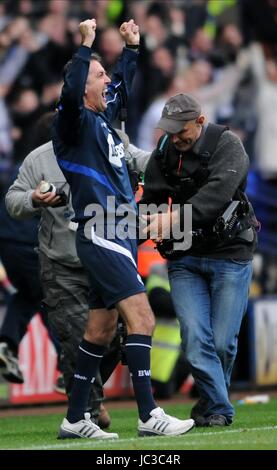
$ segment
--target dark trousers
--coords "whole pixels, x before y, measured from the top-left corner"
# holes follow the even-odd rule
[[[7,272],[9,279],[17,290],[16,294],[10,296],[7,300],[7,310],[0,332],[0,341],[7,341],[10,347],[17,353],[19,344],[26,332],[28,325],[34,314],[40,311],[40,307],[42,296],[42,291],[39,279],[38,256],[33,245],[24,244],[5,240],[0,240],[0,257]],[[44,323],[48,322],[44,317]]]

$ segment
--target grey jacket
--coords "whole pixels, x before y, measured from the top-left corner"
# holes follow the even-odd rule
[[[18,177],[10,187],[6,196],[6,206],[9,213],[13,218],[20,219],[27,219],[40,212],[41,214],[41,220],[39,230],[39,248],[47,257],[67,266],[74,267],[79,267],[81,264],[76,252],[75,243],[75,235],[76,225],[70,221],[74,216],[71,199],[70,189],[57,163],[53,149],[52,142],[50,141],[31,152],[25,159],[20,167]],[[32,194],[42,179],[53,183],[55,187],[61,189],[67,194],[69,202],[66,206],[60,207],[34,208],[32,201]],[[144,171],[151,154],[150,152],[141,151],[128,142],[128,146],[125,149],[125,157],[132,168],[138,171]]]

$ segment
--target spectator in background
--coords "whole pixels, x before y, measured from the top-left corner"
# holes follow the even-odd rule
[[[257,174],[253,175],[252,185],[249,189],[262,227],[260,238],[260,247],[264,255],[263,271],[264,283],[264,291],[271,295],[276,293],[277,273],[277,239],[276,235],[277,225],[277,205],[276,201],[277,189],[277,162],[275,157],[277,150],[277,126],[276,122],[277,116],[277,58],[270,54],[267,56],[267,48],[262,47],[260,43],[253,43],[250,48],[250,61],[256,82],[256,89],[255,98],[253,102],[256,108],[257,118],[257,127],[254,139],[255,150],[253,162],[253,166]]]
[[[11,136],[12,122],[7,108],[4,100],[0,97],[0,198],[3,196],[3,192],[5,187],[8,183],[11,174],[13,170],[13,142]]]
[[[13,3],[12,8],[14,8],[14,11],[16,15],[24,17],[34,21],[38,19],[44,14],[46,13],[47,3],[45,0],[35,0],[37,1],[31,0],[11,0],[10,3]]]
[[[48,0],[47,11],[48,13],[56,16],[60,18],[63,17],[63,18],[67,18],[71,4],[70,0],[61,0],[63,1],[55,0]]]
[[[25,35],[29,27],[28,21],[23,18],[19,18],[9,23],[7,19],[3,24],[3,28],[0,33],[0,195],[3,190],[4,185],[7,183],[13,170],[14,157],[13,153],[14,149],[12,134],[12,129],[13,125],[11,115],[7,105],[7,97],[14,83],[27,62],[29,56],[29,52],[23,44]]]
[[[138,67],[132,88],[133,92],[128,103],[128,119],[127,126],[128,134],[137,144],[137,127],[141,117],[153,99],[165,91],[170,81],[170,76],[174,73],[175,63],[175,59],[165,43],[168,38],[170,33],[167,24],[168,24],[167,7],[154,1],[153,4],[147,4],[147,9],[143,13],[144,17],[143,32],[140,49],[141,51],[138,61]],[[166,67],[165,72],[162,65],[158,64],[157,60],[153,61],[153,51],[166,47],[167,51],[162,52],[162,58]],[[167,64],[169,61],[173,63],[172,71],[168,72]]]
[[[198,28],[195,32],[191,39],[188,53],[188,57],[190,61],[202,59],[208,61],[210,55],[213,48],[213,42],[206,32],[204,28]]]
[[[242,0],[238,3],[240,11],[242,23],[242,30],[245,41],[248,45],[252,41],[257,41],[262,44],[266,44],[270,49],[275,49],[277,38],[277,21],[276,17],[277,9],[276,2],[271,0]]]
[[[153,149],[161,135],[161,131],[155,128],[163,107],[168,97],[181,92],[186,92],[191,94],[202,103],[203,109],[208,119],[216,121],[218,119],[219,113],[228,110],[228,117],[232,116],[234,112],[232,104],[235,91],[240,81],[244,76],[247,65],[244,61],[240,61],[239,55],[236,62],[223,68],[220,73],[216,74],[212,64],[206,60],[200,59],[194,61],[184,69],[177,72],[166,91],[158,98],[153,101],[142,117],[138,130],[138,134],[137,143],[139,147],[148,150]]]
[[[122,50],[124,44],[120,35],[118,29],[113,26],[109,26],[101,31],[99,42],[98,49],[103,59],[103,63],[108,72],[111,72]]]
[[[12,105],[12,118],[14,126],[12,134],[14,141],[14,162],[17,164],[21,162],[26,154],[31,150],[34,137],[33,128],[38,118],[40,117],[44,110],[40,103],[38,95],[32,88],[18,90],[17,96],[14,97]]]
[[[158,98],[154,99],[143,115],[140,123],[138,129],[137,143],[140,148],[150,151],[155,147],[161,135],[160,130],[156,129],[156,125],[158,121],[165,103],[168,98],[173,95],[183,91],[185,87],[185,81],[184,77],[176,76],[170,82],[164,93]]]
[[[214,45],[210,55],[210,59],[215,67],[221,67],[227,65],[236,61],[239,52],[243,43],[243,38],[241,33],[236,25],[232,23],[226,23],[223,25],[218,27],[216,31],[216,35]]]
[[[7,89],[5,95],[9,92],[12,86],[24,67],[29,57],[31,51],[30,38],[31,31],[29,22],[24,18],[19,17],[8,23],[2,31],[0,35],[0,58],[1,56],[0,65],[0,69],[1,85],[6,85]]]
[[[265,51],[260,44],[256,43],[251,46],[250,55],[250,61],[257,83],[256,98],[254,101],[256,105],[257,121],[258,119],[257,130],[255,140],[255,165],[259,170],[263,178],[277,182],[277,159],[273,156],[277,154],[277,57],[272,56],[266,57]]]

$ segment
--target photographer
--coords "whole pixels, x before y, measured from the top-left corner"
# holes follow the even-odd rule
[[[148,226],[144,231],[158,242],[157,246],[162,255],[167,259],[172,298],[177,316],[180,323],[183,349],[190,366],[200,397],[191,414],[198,426],[231,425],[235,411],[228,398],[231,374],[237,351],[237,340],[241,323],[247,304],[248,292],[252,271],[252,257],[256,242],[254,227],[257,223],[251,206],[244,193],[249,162],[240,139],[225,127],[206,123],[199,104],[191,95],[179,94],[170,98],[165,105],[157,127],[165,131],[150,159],[145,174],[144,196],[141,203],[158,205],[168,202],[169,196],[173,204],[179,204],[182,209],[152,215],[148,218]],[[170,233],[176,224],[184,225],[182,210],[185,203],[192,206],[192,246],[187,250],[174,251],[174,239],[162,240],[165,233]],[[154,236],[154,227],[159,227]]]

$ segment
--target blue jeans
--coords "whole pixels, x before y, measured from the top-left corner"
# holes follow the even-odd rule
[[[226,417],[228,424],[232,422],[234,411],[228,397],[231,374],[237,351],[237,341],[242,319],[247,307],[248,294],[252,271],[252,262],[223,259],[215,259],[185,256],[176,261],[169,261],[168,267],[172,298],[181,329],[182,347],[190,366],[200,397],[205,403],[204,418],[213,414],[220,414]]]

